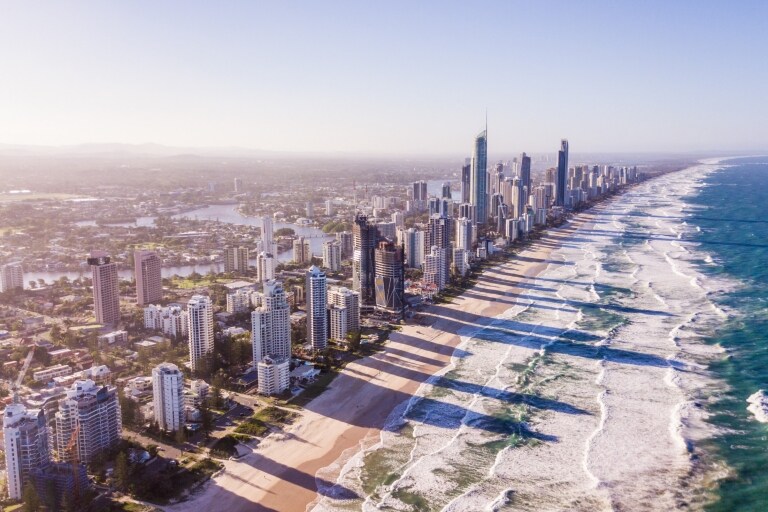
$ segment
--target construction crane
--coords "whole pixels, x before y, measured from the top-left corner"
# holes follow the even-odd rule
[[[18,390],[29,367],[33,358],[34,354],[34,348],[32,348],[27,355],[23,364],[22,368],[19,373],[17,378],[12,387],[13,393],[13,399],[15,403],[19,403],[18,394]]]
[[[77,504],[80,497],[80,484],[78,471],[79,455],[79,450],[76,448],[80,430],[80,423],[78,422],[66,447],[65,452],[70,453],[74,488],[73,504]]]

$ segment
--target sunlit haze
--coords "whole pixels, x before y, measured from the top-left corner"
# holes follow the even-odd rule
[[[472,138],[483,126],[488,111],[489,145],[496,151],[555,151],[560,138],[568,137],[576,151],[749,151],[766,149],[768,137],[768,72],[763,53],[768,44],[765,28],[768,6],[765,2],[284,2],[81,2],[5,1],[0,18],[0,144],[64,145],[88,143],[153,143],[186,147],[233,147],[296,152],[344,152],[388,154],[461,154],[470,152]]]

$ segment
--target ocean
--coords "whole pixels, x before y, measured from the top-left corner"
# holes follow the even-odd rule
[[[746,409],[746,399],[759,389],[768,389],[768,185],[768,157],[729,160],[727,168],[710,174],[705,181],[706,185],[688,201],[702,210],[690,220],[702,229],[696,238],[702,250],[713,256],[714,263],[705,267],[706,276],[736,278],[740,284],[734,291],[715,298],[719,305],[736,313],[709,339],[727,350],[728,356],[711,364],[711,371],[729,385],[708,408],[713,413],[709,421],[721,431],[707,447],[713,455],[725,461],[731,469],[729,476],[721,482],[717,494],[718,500],[707,509],[713,511],[764,511],[768,509],[768,424],[758,422]]]
[[[765,510],[768,493],[767,429],[747,412],[746,398],[760,388],[768,388],[766,334],[768,222],[768,190],[761,183],[768,175],[768,164],[742,159],[724,164],[702,164],[643,183],[618,199],[595,208],[593,219],[552,247],[545,270],[535,278],[523,279],[519,272],[529,252],[485,274],[491,282],[502,283],[502,293],[482,283],[466,292],[463,300],[489,298],[509,305],[501,314],[465,323],[450,366],[424,383],[415,394],[392,413],[379,438],[350,453],[317,477],[326,481],[331,477],[357,498],[334,499],[333,489],[324,489],[316,510],[442,510],[452,512],[486,510],[672,510],[676,509]]]

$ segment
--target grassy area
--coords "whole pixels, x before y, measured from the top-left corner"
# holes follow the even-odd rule
[[[248,418],[235,429],[235,433],[257,437],[261,437],[267,434],[272,426],[287,424],[293,421],[298,415],[295,413],[271,406],[268,406],[256,412],[252,417]]]
[[[339,370],[332,370],[326,373],[321,373],[315,381],[307,386],[301,394],[291,400],[294,405],[304,406],[321,394],[326,390],[339,373]]]
[[[230,279],[219,278],[208,274],[202,275],[197,279],[192,279],[188,277],[183,278],[175,275],[172,279],[172,287],[179,289],[192,289],[200,287],[209,286],[215,284],[226,284],[234,281]]]
[[[219,458],[227,458],[237,454],[236,446],[239,441],[232,435],[227,435],[217,440],[211,447],[211,454]]]
[[[140,475],[132,486],[137,498],[159,504],[166,504],[171,500],[176,498],[196,485],[206,480],[223,466],[209,457],[195,462],[187,468],[178,468],[149,475]]]

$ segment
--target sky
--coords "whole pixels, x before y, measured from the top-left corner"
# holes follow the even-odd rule
[[[395,154],[470,154],[474,136],[484,127],[487,110],[489,151],[557,151],[560,138],[568,138],[572,152],[768,150],[768,1],[652,1],[321,1],[70,1],[0,0],[0,143],[54,145],[93,143],[152,143],[189,147],[239,147],[278,151]]]

